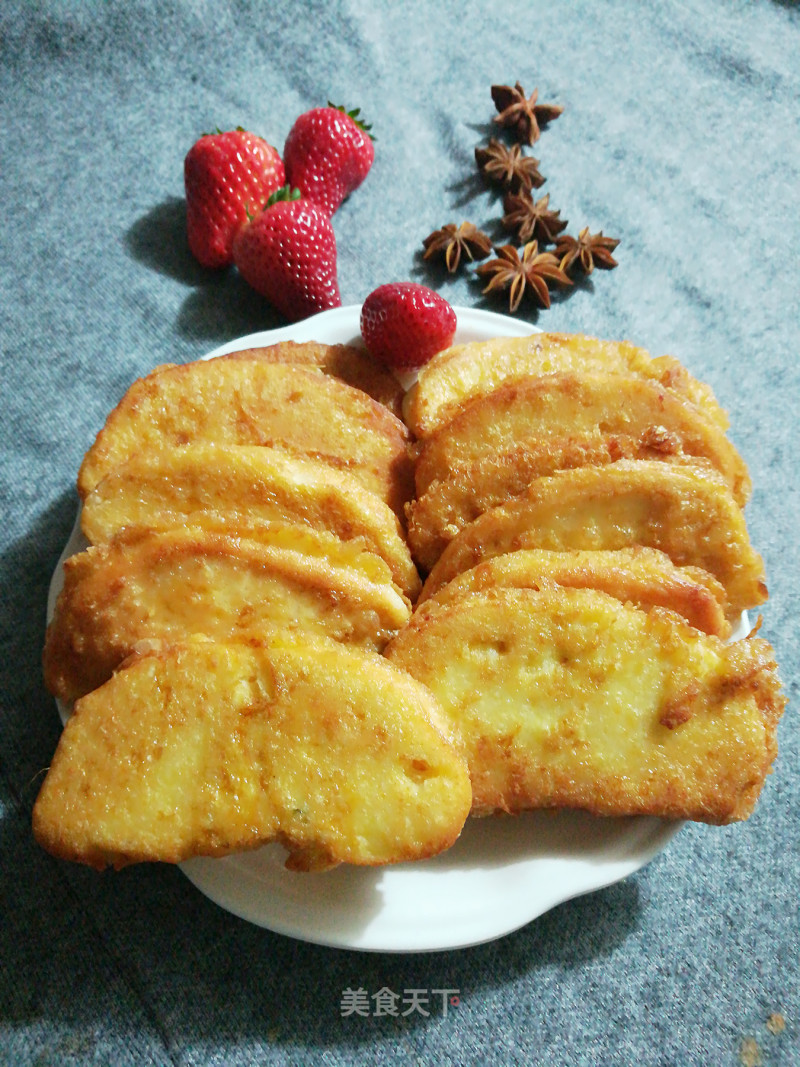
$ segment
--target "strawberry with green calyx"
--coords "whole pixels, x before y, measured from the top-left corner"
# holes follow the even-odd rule
[[[283,163],[276,149],[265,140],[239,127],[235,130],[202,135],[190,150],[184,160],[184,172],[187,212],[187,233],[190,250],[203,266],[214,268],[229,266],[233,263],[232,248],[235,235],[247,218],[248,210],[252,215],[263,206],[272,192],[283,185],[286,179]]]
[[[234,261],[243,278],[287,318],[294,321],[307,317],[319,311],[342,306],[338,285],[335,236],[327,213],[317,204],[303,197],[299,191],[287,185],[272,194],[261,212],[246,221],[235,237],[233,245]]]
[[[406,371],[417,369],[425,364],[436,354],[452,344],[457,324],[456,312],[446,300],[428,287],[409,282],[383,284],[368,295],[362,306],[360,321],[361,334],[368,351],[378,361],[393,370]]]
[[[344,199],[362,183],[370,169],[374,158],[373,140],[369,125],[359,118],[360,108],[347,112],[343,108],[329,103],[327,107],[315,108],[299,116],[292,127],[285,143],[283,155],[287,181],[294,187],[299,188],[305,197],[317,203],[332,216]]]

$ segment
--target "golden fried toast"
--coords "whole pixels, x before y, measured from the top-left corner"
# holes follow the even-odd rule
[[[776,727],[784,706],[770,646],[758,637],[728,644],[689,625],[672,612],[656,609],[648,613],[597,590],[554,587],[540,591],[504,588],[468,593],[440,605],[430,601],[416,610],[411,623],[386,647],[386,657],[429,687],[464,740],[470,765],[474,814],[552,807],[581,808],[600,815],[650,815],[723,824],[749,816],[777,752]]]
[[[275,628],[305,631],[379,650],[410,617],[410,604],[394,586],[388,568],[378,557],[363,552],[356,560],[344,545],[341,555],[307,529],[286,545],[268,544],[184,526],[173,530],[121,536],[105,546],[90,548],[69,558],[64,565],[64,585],[47,632],[43,661],[46,685],[55,696],[69,702],[104,683],[117,667],[143,640],[172,642],[195,634],[217,639]]]
[[[707,572],[697,567],[677,567],[664,552],[649,548],[636,547],[616,550],[555,551],[542,549],[520,549],[487,560],[455,577],[429,599],[441,604],[461,597],[466,593],[505,587],[543,589],[556,585],[574,588],[594,588],[647,611],[655,607],[674,611],[696,628],[725,639],[730,636],[731,626],[726,615],[726,600],[724,588]]]
[[[365,392],[391,410],[397,417],[402,418],[403,387],[392,373],[367,354],[366,350],[353,345],[337,344],[332,345],[315,342],[282,341],[269,346],[245,349],[216,358],[239,359],[252,359],[317,367],[325,373]]]
[[[415,560],[428,571],[454,535],[477,516],[519,494],[533,479],[576,466],[610,463],[623,458],[705,463],[721,473],[731,487],[736,502],[744,506],[752,487],[745,463],[725,434],[696,407],[678,393],[653,381],[621,375],[578,372],[515,379],[464,405],[448,423],[421,442],[415,472],[417,498],[407,504],[408,536]]]
[[[165,529],[186,524],[272,542],[284,524],[299,525],[355,543],[385,559],[399,588],[412,600],[418,595],[421,583],[397,517],[390,507],[368,490],[350,473],[334,470],[318,460],[293,455],[267,446],[226,446],[195,444],[179,448],[162,448],[136,454],[107,474],[85,498],[81,518],[82,531],[92,544],[106,543],[123,529],[140,528]]]
[[[407,504],[407,540],[415,560],[423,571],[430,571],[447,546],[462,529],[481,515],[523,493],[535,480],[563,470],[592,465],[598,466],[624,459],[655,459],[675,464],[689,464],[697,468],[707,466],[713,475],[714,469],[704,462],[673,453],[654,452],[637,442],[626,442],[633,447],[625,448],[619,437],[611,441],[568,438],[546,438],[538,449],[529,441],[501,454],[489,454],[475,463],[454,465],[444,480],[435,480],[422,495]]]
[[[537,333],[523,338],[499,338],[456,345],[437,354],[419,373],[417,381],[406,395],[403,406],[406,422],[417,437],[424,438],[446,423],[464,403],[477,396],[490,392],[500,384],[520,377],[587,370],[637,376],[657,382],[683,394],[705,412],[724,431],[730,423],[709,386],[693,377],[678,360],[670,356],[652,357],[648,352],[629,343],[601,340],[581,334]]]
[[[522,445],[542,456],[543,474],[552,472],[561,457],[551,459],[550,471],[544,467],[552,439],[558,446],[566,438],[602,454],[603,448],[612,458],[681,455],[706,460],[725,477],[739,505],[745,505],[752,487],[744,461],[726,435],[697,407],[672,388],[635,376],[578,370],[574,372],[517,378],[465,403],[445,426],[424,439],[415,468],[416,493],[421,496],[434,481],[444,481],[455,466],[468,466],[491,456],[503,455]]]
[[[214,642],[192,641],[134,658],[101,687],[79,700],[66,726],[33,810],[33,828],[39,844],[55,855],[101,868],[143,861],[178,862],[197,855],[218,856],[278,841],[290,851],[287,865],[298,870],[323,869],[339,863],[378,865],[425,858],[449,847],[457,839],[472,802],[467,767],[430,692],[376,654],[295,634],[249,641]]]
[[[606,465],[580,467],[535,480],[524,492],[507,503],[486,511],[453,538],[426,579],[423,591],[427,597],[458,574],[489,558],[520,548],[571,549],[616,549],[641,545],[662,550],[679,566],[697,566],[711,573],[725,589],[732,618],[767,599],[763,561],[751,545],[742,512],[722,478],[705,468],[643,460],[623,460]]]
[[[364,392],[309,367],[255,360],[221,358],[159,368],[134,383],[111,414],[81,463],[77,486],[83,499],[106,474],[134,454],[195,443],[266,445],[292,453],[316,458],[336,469],[348,471],[401,515],[404,503],[413,493],[413,466],[408,451],[410,434],[402,422]]]

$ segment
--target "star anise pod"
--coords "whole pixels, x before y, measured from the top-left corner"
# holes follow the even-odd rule
[[[534,90],[530,97],[526,96],[521,84],[517,81],[514,87],[497,85],[491,87],[492,98],[499,113],[494,121],[513,131],[519,141],[531,145],[539,138],[542,126],[559,116],[563,110],[562,106],[543,104],[538,104],[538,89]]]
[[[476,147],[475,152],[476,162],[483,175],[491,181],[499,183],[511,191],[530,190],[543,184],[545,179],[538,170],[539,160],[532,156],[523,155],[520,145],[507,146],[493,138],[486,147]]]
[[[559,210],[549,210],[549,193],[535,202],[529,194],[519,193],[508,193],[504,200],[505,215],[502,220],[504,226],[512,232],[516,232],[522,243],[534,237],[544,243],[554,243],[557,239],[557,235],[567,227],[567,220],[561,220]]]
[[[490,280],[483,293],[499,290],[509,289],[510,312],[516,311],[526,291],[530,292],[544,308],[550,308],[550,296],[548,282],[569,286],[573,283],[560,268],[558,259],[551,252],[539,252],[538,242],[534,240],[524,245],[521,256],[513,245],[505,245],[497,249],[498,258],[481,265],[477,270],[477,274]]]
[[[452,273],[457,270],[463,253],[470,261],[484,259],[492,250],[492,241],[487,235],[470,222],[465,221],[458,226],[451,223],[432,233],[423,240],[425,251],[422,258],[427,259],[437,254],[443,254],[447,270]]]
[[[576,238],[566,234],[560,235],[553,253],[560,259],[561,270],[568,271],[578,261],[586,275],[590,274],[595,266],[610,269],[618,265],[612,254],[620,242],[616,239],[605,237],[601,231],[596,234],[589,234],[589,228],[585,227]]]

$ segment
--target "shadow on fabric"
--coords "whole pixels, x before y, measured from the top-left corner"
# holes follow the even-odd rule
[[[126,235],[126,246],[132,257],[149,268],[174,279],[192,290],[184,301],[177,319],[177,328],[183,336],[220,343],[251,333],[286,326],[286,319],[243,280],[235,269],[212,270],[200,266],[189,251],[186,235],[185,199],[170,197],[154,207],[132,225]]]

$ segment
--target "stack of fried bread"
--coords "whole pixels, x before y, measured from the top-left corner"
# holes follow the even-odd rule
[[[538,334],[453,346],[425,365],[408,394],[357,347],[290,343],[157,370],[134,384],[109,418],[80,467],[81,527],[91,547],[69,559],[44,652],[45,681],[59,700],[76,702],[34,810],[35,835],[53,853],[98,866],[223,854],[278,840],[296,871],[420,859],[453,845],[467,816],[537,808],[580,808],[602,815],[644,814],[722,823],[749,816],[776,755],[776,727],[784,706],[771,647],[757,635],[730,640],[741,613],[767,599],[762,561],[751,545],[742,512],[751,488],[746,467],[727,435],[727,419],[710,390],[670,357],[653,358],[639,348],[577,335]]]
[[[91,546],[69,559],[44,650],[45,682],[58,699],[76,702],[34,810],[37,838],[54,853],[98,866],[223,854],[277,840],[287,847],[290,868],[322,870],[338,863],[379,864],[426,857],[454,843],[470,808],[471,794],[465,757],[430,692],[379,655],[387,640],[406,624],[422,583],[407,546],[402,517],[413,487],[408,431],[396,414],[403,390],[355,347],[285,344],[180,366],[161,366],[132,386],[109,417],[80,468],[81,528]]]
[[[726,435],[727,418],[709,389],[671,357],[653,358],[634,345],[599,341],[582,335],[540,334],[453,346],[430,361],[404,399],[404,416],[416,439],[416,495],[408,507],[408,535],[413,554],[427,577],[410,623],[387,645],[385,656],[431,688],[467,747],[475,814],[546,807],[575,807],[606,815],[648,814],[721,823],[748,817],[776,754],[775,729],[784,706],[770,645],[754,635],[729,644],[733,623],[767,598],[762,561],[750,544],[742,510],[751,489],[746,466]]]

